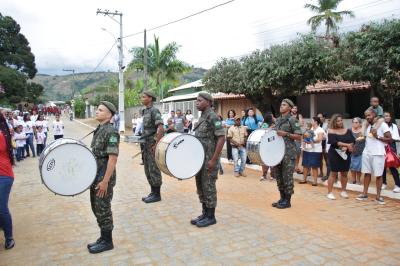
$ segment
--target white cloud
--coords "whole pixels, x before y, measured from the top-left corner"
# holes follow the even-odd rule
[[[158,0],[136,1],[123,0],[105,1],[89,1],[19,0],[17,1],[2,1],[0,5],[3,15],[10,15],[21,25],[23,34],[28,38],[36,58],[37,65],[40,71],[61,73],[62,68],[74,68],[80,71],[91,71],[109,49],[114,41],[112,36],[100,28],[105,28],[117,37],[119,33],[119,25],[106,16],[96,15],[96,8],[123,11],[124,35],[141,31],[146,27],[150,28],[188,15],[223,2],[225,0],[174,0],[164,1]],[[175,40],[181,46],[180,59],[197,66],[210,67],[219,58],[241,55],[273,43],[283,42],[295,37],[297,32],[305,32],[309,30],[306,21],[312,14],[303,8],[304,4],[311,1],[287,0],[237,0],[232,3],[172,25],[148,33],[148,42],[152,42],[154,33],[159,37],[162,45]],[[358,27],[361,22],[389,16],[395,14],[400,15],[400,6],[398,0],[344,0],[339,9],[354,9],[357,18],[345,21],[342,26],[343,30]],[[115,47],[99,69],[116,71],[118,54]],[[142,35],[124,39],[124,45],[128,48],[143,45]],[[125,64],[130,59],[125,49]]]

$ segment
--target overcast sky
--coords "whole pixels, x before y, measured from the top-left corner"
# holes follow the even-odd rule
[[[99,0],[71,0],[67,1],[53,0],[1,0],[0,5],[0,13],[11,16],[21,25],[22,32],[27,38],[35,55],[39,73],[54,74],[64,74],[62,68],[72,68],[79,72],[91,72],[114,43],[114,36],[119,36],[119,25],[109,17],[95,14],[98,8],[113,10],[117,10],[123,13],[123,26],[124,36],[169,22],[227,1],[228,0],[149,0],[145,1],[133,0],[115,0],[111,1]],[[316,1],[290,0],[236,0],[231,3],[180,22],[148,33],[148,43],[152,42],[154,34],[159,36],[161,45],[174,41],[181,45],[179,58],[194,66],[209,68],[221,57],[234,57],[248,53],[255,49],[267,47],[272,44],[281,43],[295,38],[298,32],[305,33],[310,30],[305,21],[314,14],[303,8],[304,4]],[[400,0],[344,0],[340,5],[338,10],[353,10],[357,18],[345,20],[341,26],[341,32],[356,29],[369,20],[382,20],[383,18],[400,17]],[[118,52],[116,45],[97,70],[117,71]],[[125,65],[130,61],[128,50],[136,46],[143,46],[143,35],[124,38]]]

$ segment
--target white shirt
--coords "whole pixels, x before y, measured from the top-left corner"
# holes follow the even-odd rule
[[[37,144],[44,144],[45,142],[46,136],[44,132],[42,131],[43,132],[38,133],[40,132],[37,132],[37,141],[36,139]]]
[[[44,133],[48,132],[48,125],[46,120],[42,120],[42,121],[37,120],[35,124],[37,126],[35,127],[41,126]]]
[[[135,131],[135,135],[140,135],[138,134],[142,133],[143,129],[143,119],[142,117],[137,119],[137,123]]]
[[[28,134],[33,134],[33,127],[36,125],[31,121],[25,121],[27,122],[23,122],[23,133]]]
[[[63,128],[64,130],[64,126],[62,121],[61,120],[59,121],[53,121],[53,134],[56,135],[64,135]]]
[[[187,116],[186,114],[186,120],[191,121],[193,120],[193,115],[192,114],[188,114]]]
[[[132,128],[134,129],[137,125],[138,118],[133,118],[132,121]]]
[[[38,117],[38,115],[31,115],[30,117],[32,122],[36,123],[35,122],[37,121]]]
[[[313,146],[313,149],[310,151],[313,152],[322,153],[322,139],[321,141],[317,143],[315,142]],[[322,133],[323,137],[324,136],[325,132],[321,127],[317,127],[314,131],[313,129],[315,137],[314,138],[315,140],[318,136],[318,135]]]
[[[25,133],[21,132],[21,133],[14,132],[14,133],[13,137],[16,142],[16,146],[19,147],[24,147],[26,143],[26,137]]]
[[[366,139],[366,143],[365,148],[363,152],[363,154],[376,155],[386,155],[385,149],[386,143],[383,142],[370,135],[371,127],[371,125],[369,125],[365,133]],[[377,128],[377,133],[378,137],[383,137],[385,132],[390,132],[389,126],[388,126],[384,121],[378,129]]]
[[[398,127],[396,124],[392,124],[389,128],[391,133],[392,139],[395,140],[400,140],[399,132]]]

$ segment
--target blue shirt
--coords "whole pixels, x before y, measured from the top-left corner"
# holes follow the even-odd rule
[[[259,128],[258,123],[263,121],[263,119],[259,117],[257,117],[257,122],[256,119],[254,117],[250,117],[250,116],[246,118],[242,121],[242,125],[246,126],[251,130],[255,130]]]
[[[225,124],[229,126],[231,126],[235,125],[235,119],[233,118],[228,118],[225,120]]]

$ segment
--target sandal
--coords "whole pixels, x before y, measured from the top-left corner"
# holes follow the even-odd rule
[[[306,181],[302,180],[304,181],[299,181],[299,184],[307,184],[307,181]]]
[[[303,172],[299,169],[297,169],[296,172],[298,174],[303,174]]]
[[[318,184],[316,183],[312,183],[312,186],[318,186]]]

